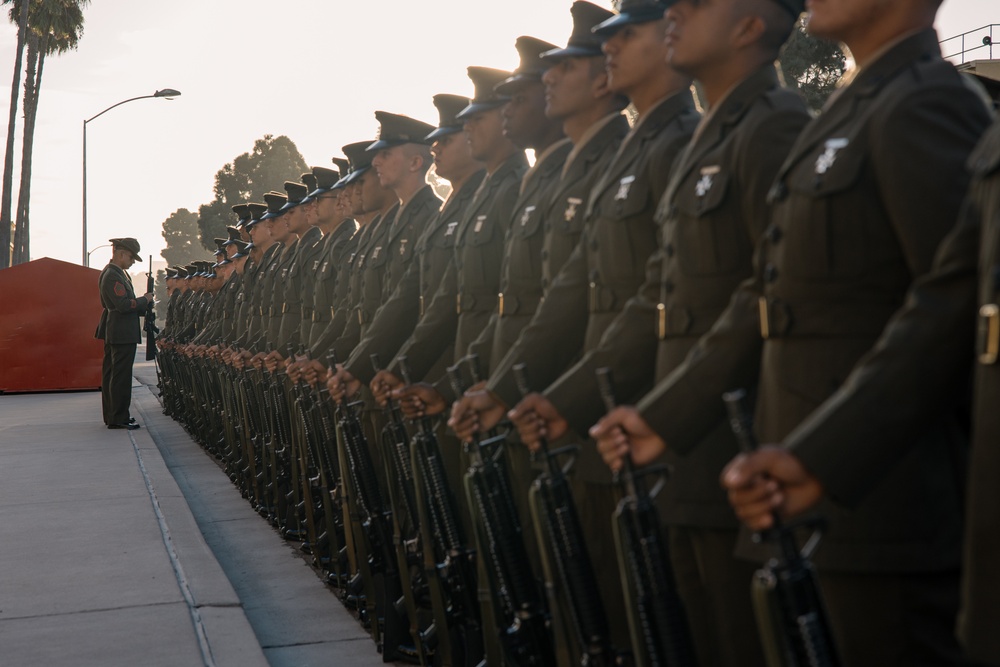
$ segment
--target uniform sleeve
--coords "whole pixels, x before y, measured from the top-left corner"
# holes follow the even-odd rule
[[[657,342],[654,330],[655,314],[660,290],[662,257],[661,252],[655,252],[647,262],[645,282],[636,295],[627,302],[623,310],[608,327],[597,346],[554,382],[545,392],[546,397],[553,403],[575,432],[584,434],[605,411],[596,380],[596,370],[603,367],[611,368],[616,396],[631,398],[648,389],[653,381],[657,348]]]
[[[762,347],[758,310],[759,284],[754,277],[744,282],[733,295],[727,308],[709,332],[699,340],[681,365],[657,384],[637,405],[640,414],[665,441],[670,448],[682,454],[687,453],[710,433],[725,417],[722,394],[737,388],[755,387],[759,376]]]
[[[114,273],[109,271],[100,285],[105,304],[110,304],[110,308],[119,313],[125,314],[144,310],[148,304],[145,296],[136,298],[121,279]]]
[[[962,84],[956,83],[949,92],[939,86],[927,87],[901,100],[873,127],[882,137],[872,140],[874,165],[882,200],[913,277],[923,275],[930,268],[936,249],[954,225],[969,183],[965,162],[989,123],[988,114],[981,100]]]
[[[365,335],[351,354],[345,365],[346,370],[366,385],[373,378],[374,372],[370,360],[372,354],[378,354],[383,364],[391,360],[413,331],[419,317],[420,265],[419,261],[415,260],[410,263],[393,292],[383,306],[377,311]]]
[[[430,303],[426,308],[424,316],[399,350],[390,368],[396,368],[400,356],[407,356],[407,364],[413,379],[424,378],[441,356],[455,340],[458,317],[456,310],[456,296],[458,292],[457,266],[452,258]]]
[[[505,357],[496,365],[486,387],[509,405],[514,405],[520,395],[513,376],[513,366],[524,363],[534,386],[548,386],[579,354],[583,346],[589,314],[588,301],[587,261],[584,247],[585,233],[554,280],[535,314]]]

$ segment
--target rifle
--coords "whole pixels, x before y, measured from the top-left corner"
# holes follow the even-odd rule
[[[159,331],[155,323],[155,317],[154,306],[151,301],[147,306],[144,316],[144,329],[146,336],[146,360],[155,360],[156,356],[156,335]],[[152,271],[152,257],[150,254],[149,259],[149,271],[147,274],[147,293],[152,293],[155,288],[155,282]]]
[[[779,554],[756,572],[752,584],[753,603],[767,662],[770,667],[837,667],[840,662],[822,595],[810,557],[820,541],[823,521],[814,519],[799,523],[814,529],[812,534],[800,552],[795,539],[792,525],[781,522],[775,513],[772,528],[754,538],[776,544]],[[747,406],[747,393],[743,390],[737,390],[723,395],[729,415],[731,427],[743,452],[752,452],[758,447],[753,431],[751,414]]]
[[[554,664],[546,611],[530,567],[502,456],[506,434],[495,435],[482,441],[476,433],[466,447],[470,463],[465,479],[466,492],[476,525],[479,548],[488,574],[491,600],[498,623],[501,644],[511,663],[524,666]],[[461,396],[467,388],[457,365],[448,369],[449,380],[456,395]],[[474,382],[479,382],[478,358],[473,355],[466,358]]]
[[[662,486],[662,481],[649,491],[645,488],[644,476],[663,471],[655,467],[640,471],[634,469],[630,457],[626,455],[618,481],[625,495],[614,512],[614,525],[621,577],[627,604],[629,625],[635,652],[635,661],[638,666],[695,667],[697,661],[686,613],[677,591],[667,544],[653,500]],[[599,368],[596,373],[601,395],[607,411],[611,412],[616,406],[610,368]]]
[[[372,576],[382,575],[382,586],[377,588],[379,595],[375,603],[377,613],[381,615],[385,628],[376,628],[381,639],[383,656],[390,660],[398,659],[408,629],[406,621],[395,603],[402,595],[402,585],[393,544],[392,513],[390,506],[385,502],[367,440],[357,410],[360,402],[350,402],[345,395],[338,406],[338,427],[341,432],[347,461],[346,471],[351,481],[354,503],[360,516],[362,531],[367,539],[369,550],[368,568]],[[337,362],[335,354],[330,353],[329,367],[335,371]]]
[[[447,629],[446,638],[438,644],[436,653],[442,655],[442,664],[477,666],[483,659],[483,641],[477,587],[475,551],[466,540],[455,499],[448,481],[440,446],[431,419],[425,416],[417,420],[417,431],[410,444],[415,483],[420,492],[415,494],[421,534],[424,543],[423,552],[436,627]],[[413,384],[404,355],[397,360],[400,375],[406,385]]]
[[[549,450],[547,439],[540,440],[539,454],[547,467],[532,485],[532,511],[538,518],[535,523],[538,541],[543,551],[548,579],[564,591],[568,600],[568,613],[571,631],[581,654],[581,664],[591,667],[611,666],[617,663],[616,653],[608,635],[609,624],[566,474],[573,464],[575,456],[563,467],[559,462],[560,456],[576,454],[576,446]],[[525,364],[514,365],[512,370],[522,398],[530,393]]]

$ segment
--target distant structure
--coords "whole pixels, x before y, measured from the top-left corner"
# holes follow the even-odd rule
[[[982,83],[996,104],[1000,107],[1000,40],[1000,24],[990,24],[941,41],[942,53],[956,65],[959,70],[975,77]]]

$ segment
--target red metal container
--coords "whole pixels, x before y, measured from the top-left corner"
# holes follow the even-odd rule
[[[38,392],[63,390],[100,389],[103,352],[103,342],[93,337],[102,312],[98,287],[99,270],[48,258],[43,258],[0,271],[0,392]]]

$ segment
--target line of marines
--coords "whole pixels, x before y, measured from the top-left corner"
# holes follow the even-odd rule
[[[434,95],[438,125],[379,110],[377,139],[348,144],[333,168],[317,167],[258,202],[233,205],[237,221],[217,243],[216,260],[168,269],[168,320],[158,343],[164,404],[217,457],[254,506],[303,549],[371,629],[385,659],[444,665],[598,664],[775,665],[762,646],[749,585],[770,547],[753,537],[780,519],[823,515],[828,527],[813,557],[842,665],[1000,665],[1000,500],[997,496],[1000,332],[1000,129],[988,100],[942,58],[933,26],[939,0],[667,0],[623,0],[617,13],[580,0],[571,4],[572,34],[564,48],[527,36],[517,38],[518,69],[467,68],[475,96]],[[620,536],[634,468],[649,471],[663,571],[669,573],[691,650],[657,653],[641,588],[628,574],[642,547]],[[810,33],[848,46],[855,67],[817,115],[783,81],[774,61],[805,10]],[[750,394],[761,449],[741,455],[721,395],[741,387]]]

